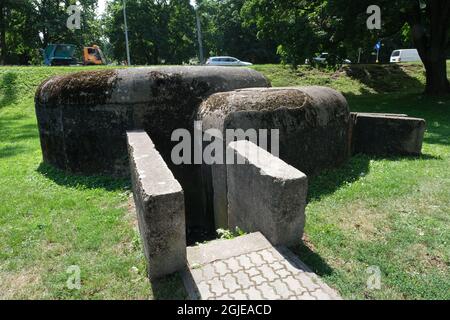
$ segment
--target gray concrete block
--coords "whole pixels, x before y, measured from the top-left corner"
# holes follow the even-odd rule
[[[227,173],[225,164],[215,164],[211,166],[211,170],[213,189],[213,204],[212,208],[214,213],[214,218],[216,230],[222,228],[228,228],[228,220],[227,185],[226,183],[227,179]]]
[[[308,175],[319,174],[323,169],[336,168],[346,162],[350,154],[350,143],[349,135],[350,115],[348,105],[345,98],[338,92],[332,89],[323,87],[292,87],[290,88],[261,88],[241,89],[230,92],[218,93],[211,96],[200,105],[199,118],[203,123],[203,131],[210,129],[219,129],[226,138],[226,129],[241,129],[245,131],[249,129],[267,129],[269,133],[273,129],[279,129],[279,158]],[[223,227],[227,219],[227,190],[226,181],[220,177],[226,176],[226,165],[211,165],[213,190],[208,191],[213,194],[216,228]],[[271,138],[268,136],[269,148]]]
[[[229,229],[239,227],[247,232],[261,232],[273,245],[294,245],[300,243],[305,223],[305,211],[307,191],[307,176],[303,173],[252,143],[244,140],[230,143],[229,148],[233,150],[237,158],[245,159],[245,164],[227,164],[228,215]]]
[[[412,118],[406,115],[386,114],[352,113],[353,126],[352,130],[352,144],[353,154],[361,153],[373,155],[387,156],[408,155],[420,155],[421,153],[423,140],[426,127],[426,123],[424,119]]]
[[[133,192],[138,218],[138,222],[145,253],[149,266],[149,275],[152,280],[180,270],[186,266],[186,244],[184,198],[183,190],[156,149],[152,141],[144,131],[127,132],[128,145]]]
[[[187,248],[187,258],[189,263],[189,267],[193,268],[211,263],[217,261],[227,259],[256,251],[260,251],[271,247],[270,242],[259,232],[252,233],[226,241],[220,240],[216,240],[195,246]]]

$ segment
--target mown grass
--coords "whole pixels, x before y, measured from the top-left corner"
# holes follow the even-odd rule
[[[418,158],[377,158],[356,155],[345,167],[311,178],[305,244],[295,249],[301,258],[346,298],[367,299],[439,299],[450,299],[450,139],[450,102],[449,98],[431,99],[421,96],[424,74],[420,65],[412,64],[381,69],[373,66],[350,70],[320,71],[302,67],[297,70],[274,65],[266,65],[253,67],[268,76],[274,86],[313,85],[327,85],[344,92],[353,111],[364,111],[404,113],[425,118],[428,123],[423,156]],[[105,177],[80,177],[72,176],[42,164],[33,100],[34,91],[42,80],[53,74],[76,71],[81,68],[0,67],[0,298],[99,299],[140,299],[174,297],[183,299],[184,293],[178,278],[171,278],[153,287],[147,282],[144,259],[134,217],[129,209],[129,182]],[[66,271],[72,264],[81,268],[81,290],[68,290],[66,283],[69,276]],[[382,274],[381,290],[367,290],[368,266],[377,266]]]
[[[450,169],[450,97],[428,98],[422,95],[425,77],[423,67],[419,64],[406,64],[397,66],[354,66],[332,71],[319,71],[303,66],[295,70],[274,65],[255,66],[256,70],[263,72],[275,86],[310,85],[323,85],[333,87],[346,95],[352,111],[403,113],[426,119],[428,127],[423,148],[424,156],[416,158],[379,158],[357,155],[345,166],[310,179],[305,245],[295,249],[298,255],[326,281],[348,299],[450,299]],[[372,274],[367,272],[369,267],[377,267],[381,272],[381,290],[368,290],[367,282]]]
[[[13,68],[0,68],[0,258],[0,299],[17,298],[62,299],[72,298],[113,299],[131,298],[146,299],[152,296],[146,276],[145,266],[138,235],[134,229],[134,217],[128,214],[129,182],[109,178],[95,177],[84,178],[71,176],[42,164],[33,100],[35,90],[42,80],[53,74],[78,70],[74,68]],[[66,271],[70,265],[79,265],[81,272],[81,290],[69,290],[66,283],[70,275]]]
[[[415,94],[399,95],[389,94],[372,96],[349,96],[349,102],[353,111],[367,111],[405,113],[427,119],[428,125],[422,156],[417,158],[376,158],[359,155],[353,158],[344,168],[327,173],[311,180],[310,202],[307,208],[307,232],[310,247],[297,248],[300,255],[305,254],[305,262],[312,258],[309,264],[346,298],[359,299],[450,299],[450,170],[450,101],[446,99],[427,99]],[[381,290],[368,290],[367,285],[368,275],[367,268],[377,266],[381,272]],[[320,256],[321,260],[314,262],[314,255]]]
[[[423,89],[423,84],[425,80],[425,74],[422,65],[418,64],[404,64],[402,65],[360,65],[344,66],[336,70],[318,70],[309,66],[300,66],[296,69],[292,69],[290,66],[270,65],[257,65],[252,68],[265,74],[275,87],[292,86],[304,86],[315,85],[332,87],[342,92],[355,95],[397,92],[401,91],[414,92],[416,93]]]

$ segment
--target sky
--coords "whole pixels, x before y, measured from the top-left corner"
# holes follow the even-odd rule
[[[104,13],[106,5],[106,1],[108,0],[98,0],[98,9],[97,9],[99,14],[100,14]]]

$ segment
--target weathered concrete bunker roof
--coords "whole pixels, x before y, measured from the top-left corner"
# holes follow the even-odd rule
[[[314,118],[321,123],[327,123],[330,116],[338,116],[342,113],[347,118],[349,114],[349,110],[347,102],[342,94],[330,88],[315,86],[309,87],[264,88],[251,88],[241,89],[230,92],[224,92],[213,94],[201,104],[198,114],[200,119],[204,121],[205,128],[214,128],[223,129],[222,126],[228,116],[240,112],[274,112],[281,109],[300,110],[310,111],[314,113]]]
[[[43,82],[36,93],[36,102],[47,106],[70,105],[122,104],[145,103],[156,100],[161,95],[170,93],[175,95],[190,90],[197,96],[204,98],[215,92],[222,92],[250,86],[263,87],[270,87],[270,82],[261,74],[254,70],[246,68],[212,67],[188,66],[190,67],[147,67],[120,69],[108,69],[93,71],[86,71],[52,77]]]

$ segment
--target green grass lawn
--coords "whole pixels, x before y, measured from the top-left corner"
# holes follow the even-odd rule
[[[342,69],[338,71],[316,71],[303,66],[296,71],[276,65],[254,66],[270,78],[274,86],[325,85],[341,90],[347,96],[352,111],[405,113],[426,119],[428,125],[422,158],[393,158],[383,159],[357,155],[344,167],[311,179],[308,205],[305,245],[294,249],[303,261],[310,266],[345,298],[368,299],[450,299],[450,98],[431,99],[421,96],[425,74],[420,65],[411,64],[399,67]],[[138,234],[135,228],[135,218],[129,208],[129,182],[105,177],[74,177],[42,164],[33,99],[35,90],[41,81],[53,74],[77,71],[81,68],[0,67],[0,299],[18,298],[79,299],[140,299],[172,297],[183,298],[184,294],[178,277],[169,278],[153,289],[146,278],[145,263]],[[68,290],[66,283],[69,275],[66,271],[70,265],[79,265],[81,272],[81,290]],[[381,290],[367,290],[368,266],[377,266],[382,273]]]
[[[406,113],[410,115],[425,118],[429,124],[423,149],[423,156],[419,158],[393,158],[383,159],[357,155],[343,168],[323,175],[311,181],[310,192],[310,202],[307,208],[307,223],[308,247],[298,248],[297,252],[331,285],[338,289],[345,298],[394,299],[450,299],[450,100],[426,99],[414,94],[400,95],[389,94],[369,96],[350,96],[349,100],[352,110],[361,111]],[[367,290],[368,266],[378,266],[382,274],[382,290]]]

